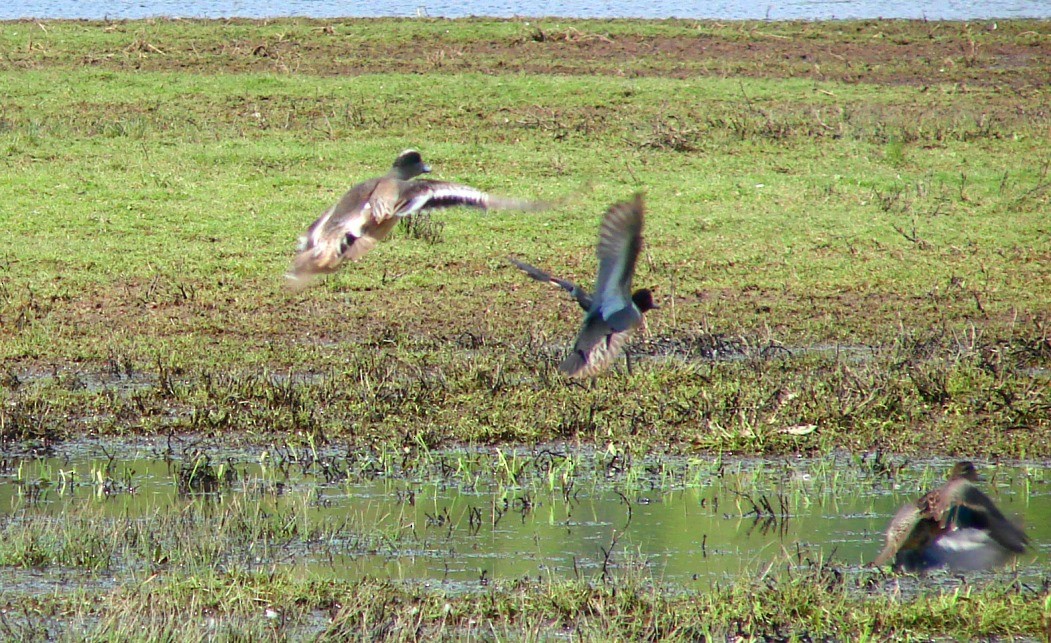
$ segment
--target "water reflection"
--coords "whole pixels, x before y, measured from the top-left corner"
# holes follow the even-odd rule
[[[142,451],[108,459],[88,450],[40,459],[6,458],[0,471],[0,526],[34,515],[60,516],[86,506],[98,507],[99,515],[144,520],[205,505],[240,502],[272,513],[299,502],[310,521],[273,550],[249,542],[238,559],[291,567],[314,577],[356,579],[367,576],[471,588],[495,579],[598,577],[629,565],[642,565],[654,577],[680,588],[703,588],[790,555],[833,560],[852,569],[872,560],[880,550],[887,522],[903,503],[945,478],[946,462],[915,463],[891,480],[862,470],[848,457],[787,463],[755,460],[655,460],[614,467],[606,453],[579,455],[564,447],[552,456],[526,452],[454,451],[427,455],[428,461],[402,470],[365,466],[332,454],[299,458],[300,467],[259,452],[212,458],[201,464],[191,456],[166,460]],[[1023,523],[1034,545],[1018,562],[1023,574],[1046,576],[1051,538],[1049,477],[1044,468],[1020,465],[983,470],[988,479],[983,485],[1008,516]],[[184,482],[187,472],[211,466],[220,491],[206,493]]]
[[[583,18],[683,18],[729,20],[807,20],[897,18],[939,20],[963,20],[997,18],[1051,17],[1051,5],[1041,0],[989,0],[982,2],[943,0],[921,4],[899,0],[791,0],[779,2],[747,3],[716,0],[681,2],[658,0],[643,3],[620,0],[597,2],[577,0],[539,0],[530,2],[503,0],[456,2],[449,0],[416,0],[412,2],[381,1],[366,3],[349,3],[332,0],[260,0],[253,2],[219,2],[215,0],[192,0],[188,3],[165,0],[155,2],[99,0],[30,0],[26,2],[0,4],[0,19],[38,18],[99,19],[137,19],[161,16],[203,18],[245,17],[260,18],[295,16],[318,18],[358,17],[409,17],[420,16],[450,18],[477,16],[499,17],[548,16]]]

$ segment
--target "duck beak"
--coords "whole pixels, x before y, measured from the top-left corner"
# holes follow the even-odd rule
[[[425,173],[429,173],[431,172],[431,168],[428,164],[424,164],[422,168],[422,172]]]

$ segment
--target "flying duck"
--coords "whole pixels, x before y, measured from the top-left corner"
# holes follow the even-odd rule
[[[891,521],[886,533],[886,545],[873,564],[881,566],[893,558],[895,568],[910,572],[923,571],[946,566],[954,572],[985,570],[1008,563],[1015,555],[1025,552],[1029,540],[1021,529],[1004,517],[993,501],[974,484],[979,478],[972,462],[958,462],[952,469],[945,485],[902,507]]]
[[[644,209],[641,195],[636,195],[633,201],[614,204],[606,212],[601,223],[597,248],[599,270],[594,293],[589,293],[572,282],[554,277],[537,268],[515,259],[510,259],[511,263],[536,280],[551,283],[567,291],[586,313],[571,353],[560,363],[559,370],[570,378],[593,377],[607,368],[619,354],[632,333],[643,321],[644,312],[657,308],[649,289],[640,289],[632,292],[631,287],[636,261],[641,250]]]
[[[544,204],[490,195],[475,188],[448,182],[415,178],[431,171],[417,150],[408,149],[398,156],[387,174],[353,186],[338,202],[323,213],[301,236],[292,268],[287,275],[293,287],[304,287],[314,275],[334,272],[346,261],[356,261],[368,252],[381,240],[386,237],[399,220],[421,210],[461,206],[483,209],[503,209],[536,210],[544,208]]]

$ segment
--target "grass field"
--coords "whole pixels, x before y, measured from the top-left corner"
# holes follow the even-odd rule
[[[23,22],[0,23],[0,219],[9,241],[0,254],[0,437],[36,445],[100,435],[191,433],[240,441],[329,442],[408,451],[466,444],[531,445],[556,439],[638,453],[818,454],[831,452],[1051,459],[1051,152],[1051,41],[1045,21],[760,23],[426,19],[422,20]],[[201,571],[108,592],[100,605],[86,593],[40,600],[12,636],[35,634],[54,619],[75,616],[112,634],[135,613],[157,638],[171,633],[184,606],[237,619],[270,602],[333,616],[331,638],[385,634],[544,638],[551,626],[587,637],[700,637],[710,631],[762,636],[1048,636],[1048,593],[996,587],[929,596],[895,611],[836,580],[827,567],[787,565],[784,575],[702,597],[668,597],[644,579],[625,578],[612,585],[502,586],[477,596],[447,596],[373,582],[347,587],[301,581],[278,570],[265,577]],[[555,200],[547,213],[441,211],[400,229],[365,259],[297,294],[283,282],[299,233],[352,184],[386,172],[397,152],[417,147],[439,177],[510,196]],[[527,279],[504,260],[510,254],[587,285],[595,278],[595,231],[605,207],[643,190],[649,211],[635,285],[654,288],[662,306],[630,348],[633,360],[585,386],[569,385],[555,369],[581,321],[575,303]],[[267,622],[242,631],[255,640],[289,634]]]
[[[3,433],[13,437],[168,431],[308,432],[329,438],[466,442],[629,439],[662,448],[779,452],[873,448],[910,453],[1048,455],[1049,278],[1047,43],[1038,21],[978,25],[889,22],[806,24],[465,21],[7,23],[2,33],[0,141],[7,159],[2,217],[13,242],[2,255]],[[419,147],[439,176],[508,195],[563,200],[546,214],[442,212],[305,293],[290,293],[281,279],[300,231],[352,183],[385,171],[398,150]],[[587,284],[594,278],[594,231],[604,207],[639,190],[646,192],[650,216],[636,283],[655,288],[665,307],[650,317],[651,335],[632,346],[640,368],[602,378],[591,388],[567,387],[551,370],[579,323],[573,304],[524,279],[503,258],[512,254]],[[117,375],[145,382],[124,396],[92,382]],[[785,438],[779,428],[817,425],[806,439]]]

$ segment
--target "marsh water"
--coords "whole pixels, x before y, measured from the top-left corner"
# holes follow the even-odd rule
[[[513,450],[495,448],[425,452],[412,449],[387,454],[280,446],[222,453],[197,447],[176,449],[160,441],[69,445],[44,454],[5,454],[0,462],[0,530],[43,515],[55,521],[72,514],[134,521],[208,506],[218,511],[235,502],[257,505],[272,513],[299,506],[301,526],[279,542],[245,543],[243,552],[232,552],[223,564],[263,570],[286,565],[312,577],[357,579],[365,577],[417,582],[457,591],[484,586],[495,579],[597,578],[634,569],[682,590],[699,589],[763,571],[764,566],[826,561],[858,571],[879,552],[886,523],[901,504],[941,482],[950,461],[884,462],[839,455],[813,460],[656,457],[580,450],[568,444]],[[982,466],[986,488],[1008,516],[1024,525],[1034,545],[1007,573],[1038,578],[1046,576],[1051,538],[1051,477],[1045,463]],[[102,567],[102,578],[141,571],[118,559]],[[0,586],[14,590],[20,581],[6,576]]]
[[[335,0],[256,0],[252,2],[223,2],[204,0],[143,2],[139,0],[30,0],[0,4],[0,19],[39,18],[102,19],[136,19],[162,16],[192,18],[221,18],[230,17],[263,18],[295,16],[318,18],[358,17],[405,17],[420,16],[450,18],[477,16],[497,17],[546,16],[581,18],[681,18],[731,20],[808,20],[894,18],[940,20],[963,20],[1001,18],[1039,18],[1051,15],[1051,5],[1043,0],[987,0],[983,2],[963,2],[956,0],[940,0],[924,3],[907,2],[902,0],[796,0],[750,3],[721,0],[701,0],[690,2],[659,0],[644,3],[621,0],[594,2],[578,0],[542,0],[526,2],[510,0],[473,0],[469,2],[454,2],[447,0],[380,1],[365,3],[343,2]]]

